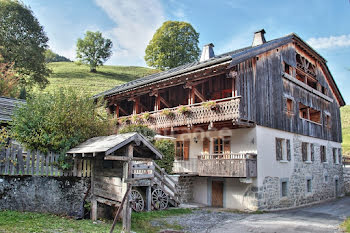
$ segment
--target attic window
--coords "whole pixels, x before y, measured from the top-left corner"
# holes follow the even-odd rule
[[[293,100],[288,98],[286,100],[287,113],[292,114],[293,112]]]
[[[325,126],[328,128],[332,127],[331,126],[331,116],[327,114],[325,116]]]
[[[316,123],[321,123],[321,112],[317,110],[307,106],[301,103],[299,103],[299,117],[305,119],[309,120]]]

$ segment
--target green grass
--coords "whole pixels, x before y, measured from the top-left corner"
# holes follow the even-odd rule
[[[342,146],[343,150],[343,154],[349,156],[350,158],[350,105],[347,105],[343,107],[342,106],[341,111],[342,130],[343,140]]]
[[[342,224],[341,226],[345,232],[350,233],[350,217],[348,217]]]
[[[39,232],[60,232],[64,233],[73,232],[88,232],[95,233],[109,232],[112,222],[113,221],[99,221],[96,225],[90,220],[76,220],[65,217],[62,217],[50,214],[26,212],[10,211],[0,211],[0,233],[16,233]],[[190,209],[168,209],[170,210],[135,213],[132,213],[132,231],[140,233],[155,233],[162,229],[169,229],[180,230],[181,226],[174,224],[169,224],[165,221],[157,220],[158,223],[161,223],[160,226],[152,226],[150,222],[155,219],[160,219],[169,216],[184,214],[188,214],[192,212]],[[119,221],[114,232],[119,232],[121,228],[121,224]]]
[[[97,68],[97,73],[93,73],[89,72],[89,67],[85,65],[78,65],[73,62],[56,62],[54,63],[49,63],[48,66],[53,72],[48,79],[50,83],[44,90],[46,92],[50,92],[61,87],[66,88],[70,87],[77,90],[81,90],[91,95],[97,94],[101,92],[105,91],[123,83],[134,80],[141,77],[160,71],[144,67],[130,66],[102,66]],[[34,90],[38,92],[38,89]]]

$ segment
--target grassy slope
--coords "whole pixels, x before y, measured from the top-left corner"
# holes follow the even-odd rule
[[[343,107],[342,106],[341,111],[342,128],[343,142],[342,146],[343,148],[343,154],[346,155],[350,156],[350,105],[347,105]]]
[[[71,87],[77,90],[82,90],[92,95],[99,93],[114,87],[117,85],[136,79],[159,71],[143,67],[129,66],[106,66],[98,67],[97,73],[93,73],[89,72],[89,67],[85,65],[78,65],[72,62],[57,62],[55,63],[49,63],[48,65],[53,71],[49,79],[50,83],[44,91],[49,92],[60,87]]]

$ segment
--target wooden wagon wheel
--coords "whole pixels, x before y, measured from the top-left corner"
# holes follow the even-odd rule
[[[152,204],[155,209],[162,210],[166,209],[168,206],[168,195],[162,190],[158,188],[156,189],[154,189],[152,193]]]
[[[131,205],[132,209],[136,212],[140,212],[144,210],[144,201],[143,197],[139,191],[137,190],[132,190],[130,194],[131,201]]]

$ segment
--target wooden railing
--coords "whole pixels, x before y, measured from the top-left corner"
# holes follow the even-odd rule
[[[195,174],[201,176],[233,177],[246,178],[257,177],[257,167],[256,154],[246,153],[231,153],[229,154],[215,154],[199,155],[197,159],[192,159],[174,162],[173,171],[175,173],[180,173]]]
[[[231,97],[212,101],[216,103],[214,107],[205,106],[205,102],[171,108],[145,113],[138,114],[133,116],[121,117],[117,120],[120,124],[131,123],[142,123],[150,126],[149,127],[157,129],[162,128],[181,126],[221,121],[230,120],[237,123],[240,118],[240,97]],[[184,112],[179,112],[179,108],[186,107],[190,111]],[[148,116],[145,120],[145,115],[146,113]],[[168,114],[164,114],[166,110]]]
[[[68,170],[63,170],[59,169],[57,165],[59,156],[60,155],[52,153],[44,154],[37,151],[23,151],[22,147],[15,146],[14,146],[0,150],[0,175],[15,176],[29,175],[34,176],[67,176],[86,177],[90,177],[91,173],[91,169],[90,160],[84,160],[75,158],[73,162],[73,167]]]

